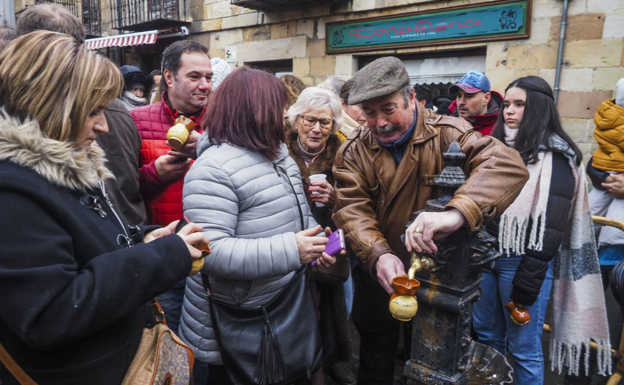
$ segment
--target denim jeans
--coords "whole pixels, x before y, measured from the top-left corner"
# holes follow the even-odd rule
[[[348,280],[344,284],[345,298],[346,302],[347,314],[347,319],[350,317],[352,309],[354,293],[354,284],[352,276],[353,269],[357,265],[358,261],[357,257],[350,255],[350,272]]]
[[[168,327],[177,334],[180,321],[182,306],[186,283],[186,279],[183,279],[170,289],[156,298],[158,300],[165,313],[165,319]]]
[[[544,321],[552,286],[552,263],[547,273],[537,300],[533,305],[527,308],[531,316],[531,322],[523,326],[519,326],[512,321],[508,312],[503,306],[511,301],[512,282],[523,256],[503,256],[496,261],[491,273],[483,273],[483,280],[481,284],[482,296],[480,300],[474,304],[473,319],[473,328],[480,342],[496,349],[504,355],[509,352],[513,358],[514,379],[516,385],[540,385],[544,383],[544,361],[541,340]]]

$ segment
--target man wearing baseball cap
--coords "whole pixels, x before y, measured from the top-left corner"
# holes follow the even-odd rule
[[[453,112],[452,116],[464,118],[471,123],[474,129],[484,135],[490,135],[497,120],[502,107],[503,99],[500,93],[491,90],[490,81],[483,73],[475,71],[470,71],[463,76],[460,80],[449,88],[449,95],[455,96],[455,100],[449,108]]]
[[[400,324],[388,311],[388,302],[393,290],[390,282],[397,276],[405,276],[411,251],[435,253],[437,248],[433,240],[450,234],[462,227],[476,232],[486,220],[497,217],[513,202],[528,178],[528,173],[519,155],[496,139],[477,135],[465,120],[435,114],[418,103],[408,75],[401,61],[393,57],[384,57],[374,61],[356,73],[348,104],[362,104],[367,123],[356,129],[339,150],[334,165],[336,204],[332,220],[345,231],[347,246],[360,262],[352,272],[356,288],[352,314],[361,339],[358,385],[393,383],[395,353],[398,345]],[[436,191],[432,185],[433,177],[440,173],[443,166],[439,161],[454,140],[459,142],[466,157],[464,169],[468,179],[442,212],[421,213],[405,232],[405,226],[414,211],[424,209],[427,200],[435,197]],[[400,240],[403,234],[407,235],[404,243]]]

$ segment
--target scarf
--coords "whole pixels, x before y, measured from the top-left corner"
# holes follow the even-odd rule
[[[546,218],[546,210],[552,173],[552,149],[562,152],[568,160],[575,178],[575,189],[570,216],[563,241],[553,263],[554,280],[553,285],[553,318],[550,348],[551,369],[560,372],[567,366],[569,374],[578,375],[582,351],[586,374],[589,372],[590,342],[593,340],[597,345],[598,372],[602,375],[611,374],[611,350],[606,315],[606,310],[587,191],[587,184],[583,165],[577,167],[574,161],[574,153],[567,143],[559,135],[550,138],[549,149],[540,145],[541,152],[536,163],[527,166],[530,177],[519,196],[501,217],[499,237],[500,252],[507,253],[511,252],[524,254],[525,246],[538,251],[542,249]]]
[[[506,144],[510,147],[514,148],[515,146],[515,142],[518,130],[519,129],[513,129],[509,128],[505,123],[504,128],[505,137],[504,139]]]
[[[302,145],[300,141],[300,137],[297,138],[297,143],[303,159],[307,167],[308,166],[314,161],[316,157],[322,153],[325,149],[326,144],[325,143],[319,152],[313,153],[305,150]]]
[[[124,91],[122,95],[121,100],[128,111],[130,111],[135,108],[143,106],[147,104],[147,102],[146,98],[140,98],[128,91]]]
[[[348,115],[343,108],[342,113],[343,123],[339,131],[345,138],[348,138],[355,129],[360,126],[360,124]]]
[[[388,149],[395,160],[396,164],[400,164],[404,153],[407,142],[411,139],[412,133],[417,123],[418,117],[417,113],[417,109],[415,109],[414,114],[413,121],[406,132],[397,140],[393,143],[388,144],[378,141],[381,146]]]

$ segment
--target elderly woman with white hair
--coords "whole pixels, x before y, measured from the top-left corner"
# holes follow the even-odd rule
[[[334,159],[341,142],[336,135],[342,124],[342,109],[339,97],[330,91],[316,87],[309,87],[302,91],[297,100],[288,110],[289,120],[293,128],[291,132],[287,133],[286,143],[289,148],[291,156],[299,166],[306,189],[310,192],[308,196],[308,201],[317,222],[324,227],[329,226],[333,228],[331,220],[332,209],[334,205],[333,188],[334,179],[332,173],[332,168]],[[327,180],[323,182],[310,182],[310,175],[325,174]]]
[[[331,218],[334,205],[334,180],[332,169],[336,154],[342,142],[336,134],[342,125],[342,107],[339,97],[332,92],[318,87],[309,87],[302,91],[297,100],[288,110],[288,116],[292,129],[286,136],[286,142],[291,156],[297,164],[300,170],[308,202],[315,220],[324,228],[329,227],[335,232],[336,227]],[[315,282],[316,294],[318,294],[321,332],[323,338],[324,370],[337,384],[356,384],[355,378],[348,368],[351,353],[347,327],[347,313],[343,285]],[[311,181],[311,175],[325,174],[326,181]]]

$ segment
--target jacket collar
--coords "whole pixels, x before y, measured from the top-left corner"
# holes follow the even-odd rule
[[[174,108],[170,104],[168,100],[168,95],[167,91],[163,91],[161,95],[161,102],[162,108],[165,112],[166,116],[170,119],[171,124],[175,123],[178,116],[182,114]],[[196,129],[199,133],[203,133],[203,127],[201,127],[201,123],[207,107],[207,104],[199,113],[194,115],[188,116],[196,125]]]
[[[98,181],[114,177],[105,165],[106,159],[103,150],[94,143],[89,150],[78,149],[70,142],[63,142],[48,138],[44,135],[36,121],[22,121],[8,116],[4,110],[0,108],[0,161],[9,161],[27,168],[31,169],[54,185],[84,192],[98,187]]]

